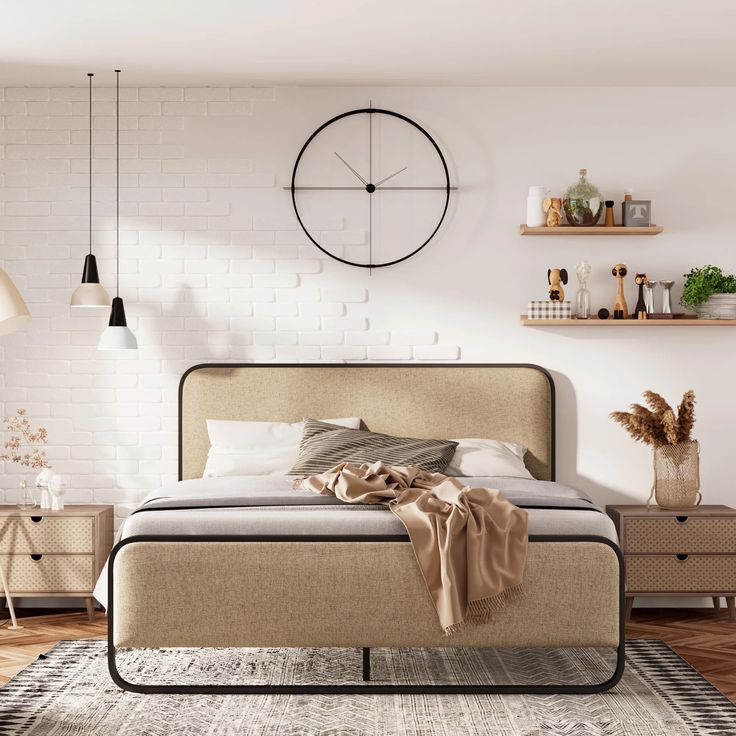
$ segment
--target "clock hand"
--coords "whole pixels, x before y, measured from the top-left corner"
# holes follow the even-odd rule
[[[368,182],[351,166],[336,152],[334,153],[342,162],[363,184],[368,185]]]
[[[407,169],[407,167],[406,166],[394,173],[389,176],[386,177],[375,184],[376,188],[377,188],[382,184],[392,178],[396,176],[400,173]]]

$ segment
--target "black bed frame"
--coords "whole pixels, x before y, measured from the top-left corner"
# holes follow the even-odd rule
[[[128,681],[120,673],[117,667],[114,639],[114,566],[117,555],[124,547],[134,543],[191,542],[191,535],[141,535],[120,540],[112,550],[108,564],[108,668],[113,681],[124,690],[146,694],[377,694],[589,694],[607,691],[620,682],[625,666],[624,562],[620,548],[607,538],[591,535],[570,535],[566,536],[534,535],[529,537],[529,542],[593,542],[607,545],[615,552],[619,567],[619,636],[616,651],[616,664],[610,677],[599,683],[572,685],[561,683],[538,685],[508,684],[374,684],[371,680],[371,665],[370,648],[362,647],[362,673],[364,684],[225,685],[221,684],[141,684]],[[209,535],[196,538],[200,542],[399,542],[409,542],[407,535],[375,535],[351,536],[327,535],[289,536],[249,535]],[[531,364],[461,364],[465,367],[521,367],[532,368],[542,373],[549,381],[551,402],[551,480],[555,479],[555,387],[551,375],[542,367]],[[236,368],[259,367],[258,364],[212,363],[193,366],[182,375],[179,388],[179,480],[182,476],[182,401],[184,383],[190,372],[203,368]],[[339,364],[334,367],[405,367],[406,364]],[[267,367],[330,367],[330,364],[274,364]],[[417,368],[448,367],[436,364],[417,364]]]

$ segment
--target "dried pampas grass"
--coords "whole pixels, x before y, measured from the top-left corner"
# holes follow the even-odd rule
[[[614,412],[610,415],[613,420],[623,426],[635,440],[644,442],[654,447],[671,445],[690,440],[695,419],[694,414],[695,394],[689,389],[684,395],[676,413],[662,396],[652,391],[645,391],[643,395],[650,409],[638,404],[631,404],[631,412]]]

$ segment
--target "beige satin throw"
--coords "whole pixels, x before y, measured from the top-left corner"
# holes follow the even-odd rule
[[[410,538],[414,553],[438,614],[440,624],[446,634],[453,634],[466,626],[489,622],[493,612],[524,596],[523,582],[527,545],[527,513],[507,501],[499,490],[465,486],[457,479],[411,467],[390,467],[377,462],[372,464],[341,464],[324,473],[296,480],[295,485],[322,495],[333,495],[348,503],[385,504],[401,520]]]

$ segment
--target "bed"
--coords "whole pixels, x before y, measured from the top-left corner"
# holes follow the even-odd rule
[[[109,671],[119,687],[137,692],[204,693],[584,693],[604,691],[619,682],[624,666],[622,559],[611,521],[584,496],[555,483],[555,399],[553,378],[542,368],[531,365],[306,365],[209,364],[192,367],[180,380],[179,410],[179,485],[127,519],[108,563]],[[527,597],[498,612],[491,623],[467,629],[447,638],[440,629],[405,531],[389,511],[279,502],[285,479],[201,479],[209,447],[206,419],[296,422],[303,417],[358,416],[373,431],[417,437],[499,437],[526,446],[526,466],[537,481],[532,489],[506,478],[474,479],[501,489],[512,501],[529,509],[529,545],[525,577]],[[117,649],[175,647],[330,647],[362,650],[364,682],[339,684],[156,684],[128,681],[116,666]],[[616,658],[608,677],[592,684],[396,684],[370,681],[370,649],[380,647],[449,647],[493,648],[611,648]],[[240,503],[244,487],[251,501]]]

